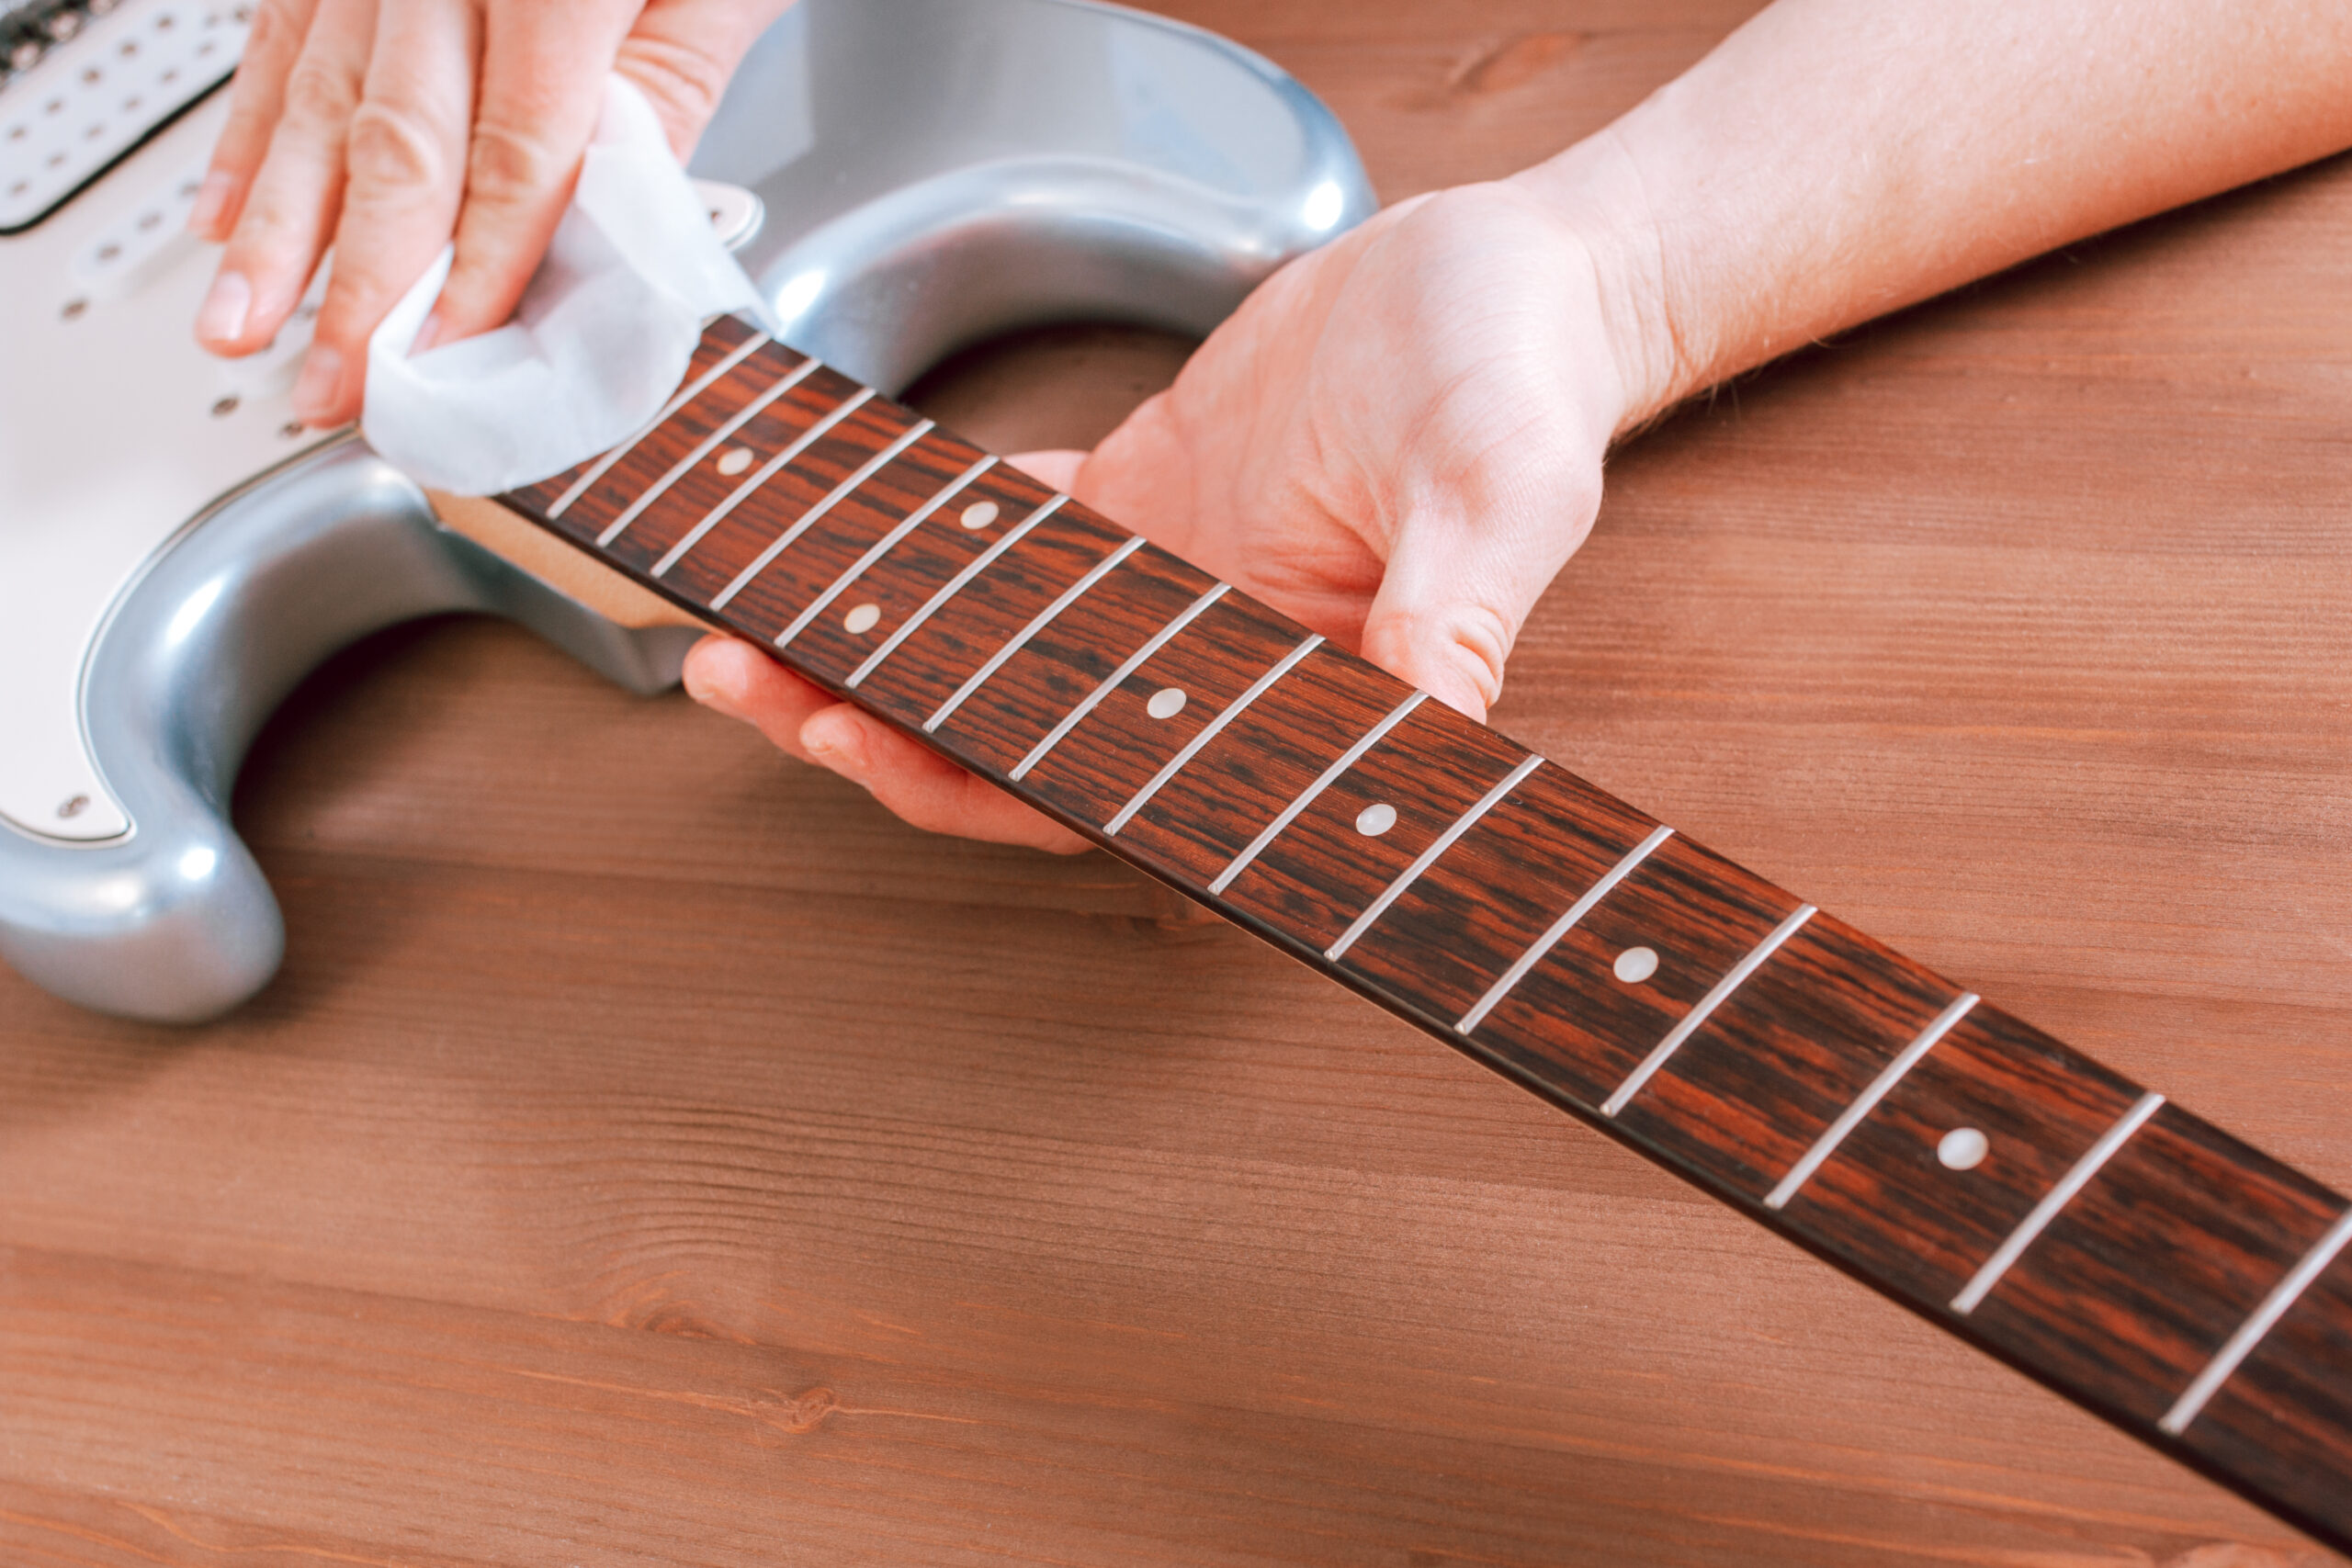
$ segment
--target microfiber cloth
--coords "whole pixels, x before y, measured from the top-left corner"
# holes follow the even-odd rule
[[[683,379],[707,318],[726,311],[765,313],[756,289],[721,243],[650,105],[634,86],[616,75],[608,80],[596,133],[585,154],[572,201],[508,326],[412,356],[408,352],[447,280],[454,251],[447,248],[370,337],[362,424],[378,453],[425,487],[464,495],[490,495],[537,483],[620,443],[651,422]]]

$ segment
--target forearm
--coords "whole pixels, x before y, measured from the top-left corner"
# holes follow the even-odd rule
[[[1792,348],[2066,243],[2352,146],[2352,10],[2333,0],[1780,0],[1698,64],[1608,129],[1515,181],[1577,227],[1596,251],[1614,297],[1628,430],[1681,398]]]

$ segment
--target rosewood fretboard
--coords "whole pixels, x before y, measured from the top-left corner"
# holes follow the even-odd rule
[[[672,410],[638,441],[503,502],[716,626],[739,634],[1196,898],[2154,1445],[2213,1474],[2342,1549],[2352,1549],[2352,1222],[2346,1201],[1588,784],[836,373],[725,319],[714,324]]]

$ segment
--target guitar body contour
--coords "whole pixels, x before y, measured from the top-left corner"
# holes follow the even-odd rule
[[[99,1010],[159,1021],[198,1021],[237,1005],[276,972],[284,939],[275,898],[226,818],[229,794],[247,744],[274,706],[322,658],[382,626],[438,612],[495,612],[526,625],[615,681],[646,693],[669,685],[695,632],[615,603],[582,604],[439,523],[423,494],[350,434],[320,439],[294,424],[287,400],[305,326],[251,361],[223,366],[194,347],[189,325],[214,258],[180,234],[194,183],[227,107],[224,93],[202,100],[79,189],[38,208],[49,90],[165,38],[196,39],[217,80],[243,38],[230,13],[185,0],[129,0],[0,92],[0,955],[46,989]],[[752,51],[689,171],[758,195],[765,215],[738,253],[800,347],[888,391],[950,352],[998,333],[1056,320],[1110,318],[1204,334],[1270,270],[1372,211],[1371,191],[1344,131],[1311,94],[1255,55],[1199,30],[1081,0],[805,0]],[[96,136],[121,82],[103,79],[52,117]],[[21,175],[4,161],[17,120],[34,131]]]

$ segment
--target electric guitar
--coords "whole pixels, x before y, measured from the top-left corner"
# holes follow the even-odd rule
[[[644,637],[722,626],[1077,829],[1115,854],[1629,1145],[1917,1312],[2340,1548],[2352,1549],[2352,1203],[1495,732],[1468,720],[880,395],[868,382],[733,320],[718,321],[672,404],[638,437],[547,482],[492,501],[433,497],[440,520],[549,592]],[[199,584],[181,598],[190,636],[215,612]]]

